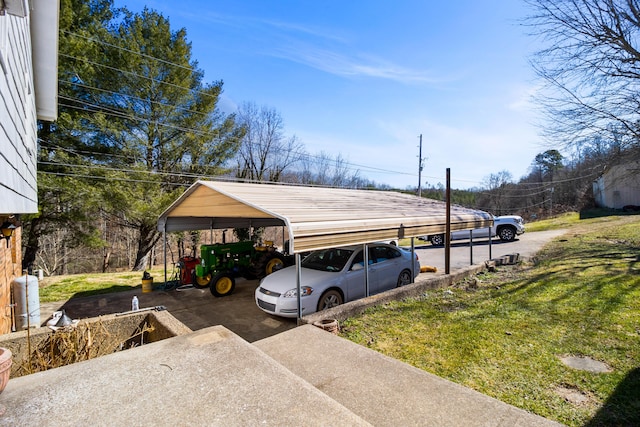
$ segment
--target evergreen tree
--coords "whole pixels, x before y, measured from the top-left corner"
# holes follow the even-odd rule
[[[161,236],[156,227],[158,215],[198,177],[223,173],[223,164],[235,154],[244,130],[235,124],[235,116],[225,116],[216,108],[223,82],[203,83],[204,75],[191,56],[191,46],[186,37],[186,29],[172,31],[168,20],[156,12],[145,8],[140,14],[133,14],[125,9],[115,10],[110,0],[97,0],[86,3],[75,0],[63,0],[61,9],[60,69],[60,120],[50,129],[43,129],[43,159],[48,158],[51,170],[43,169],[40,177],[48,173],[55,180],[65,180],[66,185],[59,185],[71,194],[81,185],[91,197],[76,197],[79,212],[86,217],[97,218],[96,214],[109,225],[135,231],[138,246],[132,263],[134,271],[145,269],[152,248]],[[41,216],[46,216],[53,207],[42,205]],[[95,236],[95,220],[87,230],[87,235]],[[108,242],[97,242],[106,248]]]

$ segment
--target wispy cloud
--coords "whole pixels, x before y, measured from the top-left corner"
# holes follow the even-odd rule
[[[443,82],[444,79],[435,78],[425,71],[415,70],[369,55],[355,53],[351,55],[334,50],[315,46],[310,43],[290,43],[276,47],[271,50],[270,54],[274,56],[311,67],[334,75],[350,77],[368,77],[395,81],[408,84],[425,83],[430,84]]]
[[[516,111],[530,111],[535,109],[535,105],[533,101],[534,97],[540,91],[540,86],[530,86],[520,85],[512,90],[511,95],[513,99],[508,105],[508,109]]]
[[[429,71],[412,69],[385,59],[370,53],[360,52],[352,46],[349,35],[337,29],[275,20],[267,20],[253,17],[224,15],[213,13],[199,16],[192,15],[190,19],[204,20],[210,24],[221,25],[234,29],[239,38],[251,38],[251,47],[261,54],[297,63],[331,74],[346,77],[364,77],[388,80],[409,84],[432,84],[450,80],[434,77]]]

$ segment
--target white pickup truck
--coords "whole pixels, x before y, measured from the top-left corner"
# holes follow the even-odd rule
[[[525,228],[523,218],[515,215],[509,215],[505,216],[494,216],[494,223],[491,229],[491,237],[499,236],[500,240],[509,242],[515,240],[516,236],[525,233]],[[442,246],[445,242],[445,234],[435,234],[421,237],[421,240],[429,241],[433,246]],[[451,233],[451,240],[460,240],[469,239],[470,235],[470,230],[459,230]],[[488,227],[471,230],[473,238],[488,238]]]

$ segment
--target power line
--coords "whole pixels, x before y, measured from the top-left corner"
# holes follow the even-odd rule
[[[59,98],[68,101],[75,102],[89,108],[84,108],[77,106],[64,103],[59,103],[61,106],[81,111],[85,111],[97,113],[101,113],[122,119],[133,120],[153,125],[168,127],[179,131],[193,133],[203,137],[219,137],[219,132],[210,132],[195,130],[195,129],[178,126],[142,117],[135,116],[122,111],[112,109],[112,108],[90,103],[86,101],[75,98],[68,97],[64,95],[59,95]]]
[[[59,83],[68,85],[72,85],[81,87],[90,90],[94,90],[102,92],[116,96],[119,96],[147,103],[160,105],[162,107],[170,107],[174,109],[189,113],[203,115],[201,116],[209,117],[209,115],[205,113],[198,111],[192,110],[179,106],[171,104],[166,104],[158,101],[154,101],[149,99],[145,99],[131,95],[104,89],[84,84],[85,83],[71,82],[60,79]]]
[[[97,169],[107,171],[128,173],[135,174],[145,174],[162,176],[199,179],[203,174],[198,174],[186,172],[179,172],[181,173],[173,172],[159,171],[140,169],[133,169],[109,167],[103,165],[83,164],[81,165],[58,162],[38,161],[39,165],[57,166],[77,168]]]
[[[60,98],[83,105],[89,108],[84,108],[60,102],[61,106],[87,112],[98,112],[120,118],[134,120],[171,128],[184,132],[190,132],[205,137],[219,137],[218,133],[203,132],[189,128],[180,127],[161,122],[151,120],[147,118],[140,117],[106,107],[103,107],[97,104],[93,104],[86,101],[61,95],[59,95]],[[382,173],[414,176],[416,175],[411,173],[391,170],[365,165],[347,162],[343,164],[354,167],[346,167],[350,170],[358,170],[358,168],[363,168],[368,171]],[[289,150],[289,153],[303,157],[325,161],[327,159],[320,156],[293,150]],[[328,160],[339,167],[340,160]]]
[[[208,96],[214,96],[214,95],[182,86],[172,83],[139,74],[131,71],[125,70],[107,65],[92,61],[85,58],[80,58],[62,53],[59,53],[59,57],[60,56],[68,58],[75,60],[82,61],[88,64],[93,65],[105,68],[114,71],[132,75],[139,78],[148,80],[155,83],[162,84],[180,89],[189,91],[198,94]]]
[[[190,71],[194,71],[194,68],[191,66],[186,66],[172,62],[149,55],[141,52],[137,52],[127,48],[119,46],[91,37],[86,36],[65,30],[61,30],[63,33],[74,36],[82,38],[86,40],[101,44],[121,50],[150,59],[169,65],[181,68]]]
[[[72,177],[90,179],[105,180],[136,183],[146,183],[157,184],[161,183],[170,185],[187,187],[193,184],[191,183],[179,183],[167,181],[158,182],[158,181],[147,180],[118,177],[96,175],[76,173],[69,173],[45,171],[38,170],[38,173],[62,177]],[[327,185],[311,184],[298,183],[278,181],[259,180],[255,180],[243,178],[229,177],[218,175],[216,176],[201,176],[197,179],[216,181],[237,182],[263,184],[286,185],[291,185],[304,187],[327,188],[352,188],[350,187],[339,187]],[[378,190],[369,190],[373,192]]]

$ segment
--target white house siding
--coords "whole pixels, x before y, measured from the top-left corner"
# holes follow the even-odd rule
[[[613,166],[593,183],[594,198],[598,206],[616,209],[621,209],[626,206],[640,206],[640,162],[634,162],[621,165]]]
[[[37,213],[36,163],[37,145],[35,96],[34,91],[29,16],[23,17],[7,14],[0,17],[0,180],[0,214]]]

